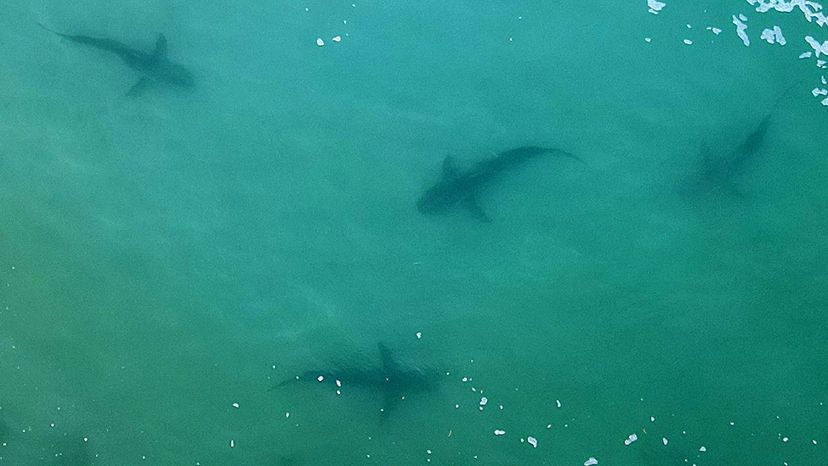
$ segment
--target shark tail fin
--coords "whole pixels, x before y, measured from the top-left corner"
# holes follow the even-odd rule
[[[570,158],[579,162],[585,165],[587,165],[585,161],[579,157],[574,154],[570,153],[570,152],[559,149],[549,149],[548,152],[556,156]]]
[[[53,34],[60,36],[60,37],[71,38],[72,36],[68,34],[61,33],[50,28],[39,22],[35,23],[41,28]]]
[[[292,377],[294,378],[290,378],[271,386],[270,391],[275,390],[282,387],[293,384],[293,383],[301,381],[303,379],[296,377]]]

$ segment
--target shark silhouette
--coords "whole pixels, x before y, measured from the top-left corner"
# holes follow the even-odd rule
[[[90,46],[97,49],[113,53],[118,56],[131,68],[141,74],[139,81],[132,86],[127,93],[128,96],[135,96],[144,92],[154,83],[164,83],[186,88],[194,86],[195,81],[192,73],[185,67],[168,59],[167,52],[167,40],[163,34],[158,35],[153,53],[148,53],[134,49],[122,43],[112,39],[96,38],[83,35],[71,35],[58,32],[38,23],[40,27],[54,34],[74,42]]]
[[[773,116],[779,104],[798,83],[794,83],[783,92],[775,101],[771,109],[751,132],[737,145],[732,150],[721,153],[714,153],[706,143],[702,143],[699,167],[681,191],[685,194],[696,195],[710,193],[723,193],[742,198],[743,194],[737,186],[738,179],[748,171],[751,164],[761,152],[764,147]]]
[[[700,167],[683,191],[688,194],[698,194],[719,192],[738,197],[743,195],[735,182],[746,172],[764,144],[771,120],[771,114],[764,117],[756,128],[737,146],[732,150],[723,154],[714,154],[707,145],[703,143],[701,150]]]
[[[379,343],[378,347],[382,364],[378,367],[366,367],[332,368],[306,371],[300,375],[282,382],[271,388],[275,389],[298,382],[334,383],[338,386],[347,387],[351,386],[365,389],[372,393],[381,395],[382,401],[381,414],[384,419],[402,401],[410,395],[419,393],[432,391],[436,389],[439,374],[429,372],[419,367],[401,363],[384,344]]]
[[[507,170],[520,165],[531,159],[542,155],[549,154],[571,158],[583,163],[580,158],[568,152],[559,149],[534,146],[524,146],[496,154],[495,157],[478,162],[465,172],[458,170],[451,156],[447,156],[444,160],[442,166],[442,178],[433,186],[424,192],[417,202],[417,209],[424,214],[433,214],[445,212],[457,206],[461,206],[467,209],[475,219],[485,222],[490,222],[489,218],[480,206],[477,199],[478,193],[501,173]]]

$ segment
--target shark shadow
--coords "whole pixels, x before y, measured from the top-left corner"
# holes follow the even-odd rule
[[[417,210],[423,214],[436,214],[446,212],[456,207],[463,207],[476,219],[483,222],[490,222],[489,218],[478,203],[478,194],[503,172],[523,164],[529,160],[546,154],[570,158],[584,163],[582,159],[568,152],[559,149],[534,146],[524,146],[496,154],[493,158],[478,162],[466,171],[460,171],[455,165],[453,158],[448,155],[444,160],[442,166],[442,177],[437,183],[423,193],[417,202]]]
[[[102,38],[96,38],[83,35],[71,35],[58,32],[38,23],[40,27],[63,38],[117,55],[131,68],[139,73],[141,77],[129,90],[126,95],[131,96],[140,95],[156,83],[172,85],[184,88],[190,88],[194,86],[195,80],[192,73],[185,67],[168,59],[167,50],[167,40],[163,34],[158,35],[154,50],[150,53],[135,49],[115,40]]]
[[[401,362],[395,356],[384,344],[378,343],[381,362],[380,366],[374,367],[359,367],[327,368],[305,371],[300,375],[282,382],[271,388],[275,389],[301,382],[326,383],[344,387],[356,387],[361,388],[381,398],[381,416],[384,420],[402,401],[406,400],[408,396],[435,391],[438,386],[439,373],[428,371],[423,368]]]

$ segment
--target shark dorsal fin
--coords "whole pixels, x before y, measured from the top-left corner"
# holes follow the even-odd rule
[[[164,34],[159,34],[157,38],[154,52],[153,56],[158,59],[165,59],[167,55],[167,41]]]
[[[390,349],[383,343],[379,343],[378,346],[381,358],[384,373],[387,374],[390,372],[397,370],[399,366],[392,353]]]
[[[464,201],[464,206],[472,215],[475,219],[487,223],[491,221],[486,214],[482,209],[477,201],[476,196],[468,196]]]
[[[452,179],[457,177],[458,173],[454,160],[452,156],[446,156],[443,161],[442,166],[442,173],[444,178],[448,179]]]

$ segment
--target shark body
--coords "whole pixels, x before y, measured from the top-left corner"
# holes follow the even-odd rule
[[[725,193],[737,197],[742,197],[742,193],[737,186],[738,179],[743,176],[764,146],[772,115],[768,114],[746,138],[732,150],[723,154],[714,154],[707,145],[703,145],[701,151],[700,166],[684,190],[686,194]]]
[[[424,214],[433,214],[445,212],[458,206],[464,207],[478,220],[488,223],[489,219],[478,203],[477,197],[479,192],[487,186],[503,172],[523,164],[528,160],[547,154],[571,158],[583,162],[580,158],[568,152],[558,149],[535,146],[524,146],[502,152],[489,159],[478,162],[464,173],[456,168],[453,158],[449,156],[444,159],[442,166],[442,177],[437,183],[427,190],[423,194],[417,202],[417,209]]]
[[[131,68],[141,74],[139,81],[133,85],[126,94],[130,96],[140,95],[154,83],[162,83],[185,88],[194,87],[195,81],[192,72],[182,65],[169,60],[167,54],[167,40],[163,34],[158,35],[153,53],[149,53],[132,48],[116,40],[104,38],[98,38],[82,35],[72,35],[58,32],[39,24],[44,29],[63,38],[117,55]]]
[[[743,193],[738,186],[738,181],[749,170],[751,165],[761,153],[766,145],[767,135],[777,108],[787,97],[790,92],[797,87],[800,83],[793,83],[777,97],[770,110],[750,133],[738,144],[729,151],[715,152],[706,144],[702,144],[699,166],[689,180],[681,190],[684,194],[695,195],[721,193],[736,197],[744,197]]]
[[[429,372],[419,367],[404,364],[397,360],[389,348],[380,342],[378,346],[381,359],[381,365],[377,367],[363,367],[331,368],[306,371],[300,375],[275,385],[274,389],[299,382],[334,383],[339,387],[358,387],[378,395],[382,398],[382,407],[381,412],[384,419],[397,405],[409,395],[436,390],[438,374]]]

